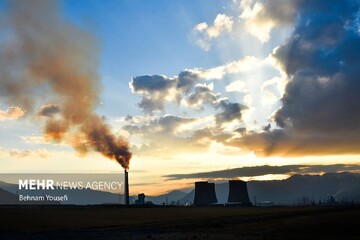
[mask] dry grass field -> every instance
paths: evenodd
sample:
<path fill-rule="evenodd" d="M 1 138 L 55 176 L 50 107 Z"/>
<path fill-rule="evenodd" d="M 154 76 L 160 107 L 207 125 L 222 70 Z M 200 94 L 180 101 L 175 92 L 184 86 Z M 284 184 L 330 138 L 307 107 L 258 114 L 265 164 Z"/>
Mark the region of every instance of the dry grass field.
<path fill-rule="evenodd" d="M 89 206 L 85 207 L 65 206 L 0 206 L 1 223 L 0 228 L 0 239 L 118 239 L 204 239 L 208 240 L 215 239 L 357 239 L 360 235 L 360 206 L 296 207 L 247 208 L 237 207 L 176 207 L 126 208 L 118 206 Z"/>

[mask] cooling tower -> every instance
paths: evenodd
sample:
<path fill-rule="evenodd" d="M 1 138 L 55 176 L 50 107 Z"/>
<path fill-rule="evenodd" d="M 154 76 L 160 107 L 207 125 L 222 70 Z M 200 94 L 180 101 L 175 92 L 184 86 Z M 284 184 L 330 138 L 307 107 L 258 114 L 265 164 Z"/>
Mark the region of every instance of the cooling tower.
<path fill-rule="evenodd" d="M 124 191 L 125 205 L 129 205 L 129 187 L 128 176 L 128 172 L 125 168 L 124 172 L 125 174 L 125 182 Z"/>
<path fill-rule="evenodd" d="M 250 203 L 248 192 L 247 189 L 247 185 L 245 181 L 237 180 L 230 180 L 229 183 L 229 189 L 228 202 L 231 203 L 240 203 L 243 205 L 251 205 L 251 201 Z"/>
<path fill-rule="evenodd" d="M 205 206 L 213 203 L 217 203 L 217 200 L 215 190 L 215 185 L 214 183 L 202 182 L 195 182 L 195 190 L 194 205 L 201 206 Z"/>

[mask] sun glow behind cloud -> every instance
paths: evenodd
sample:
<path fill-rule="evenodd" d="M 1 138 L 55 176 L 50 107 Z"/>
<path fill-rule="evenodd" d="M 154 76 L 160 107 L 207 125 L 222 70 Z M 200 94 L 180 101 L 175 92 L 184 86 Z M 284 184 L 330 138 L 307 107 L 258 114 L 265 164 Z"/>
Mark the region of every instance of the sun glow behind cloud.
<path fill-rule="evenodd" d="M 134 152 L 134 160 L 132 164 L 134 191 L 161 192 L 171 189 L 175 183 L 164 182 L 162 176 L 171 173 L 192 173 L 249 166 L 301 164 L 359 163 L 359 136 L 358 89 L 353 77 L 358 75 L 359 59 L 356 54 L 359 44 L 358 30 L 354 31 L 347 24 L 355 21 L 353 15 L 357 5 L 355 1 L 346 1 L 341 6 L 335 1 L 313 1 L 304 9 L 304 0 L 282 1 L 243 0 L 233 2 L 233 6 L 222 9 L 206 21 L 201 19 L 187 28 L 193 45 L 198 45 L 204 54 L 195 61 L 177 67 L 177 58 L 159 58 L 152 56 L 152 60 L 161 62 L 157 70 L 136 68 L 130 81 L 128 93 L 134 95 L 133 99 L 140 99 L 136 108 L 135 102 L 124 101 L 124 105 L 134 106 L 135 110 L 125 117 L 111 115 L 107 120 L 116 133 L 129 138 Z M 65 146 L 52 142 L 46 142 L 39 133 L 20 134 L 17 140 L 20 147 L 0 147 L 0 158 L 7 159 L 12 148 L 14 161 L 3 160 L 0 168 L 11 171 L 18 169 L 24 171 L 61 169 L 65 171 L 94 170 L 117 171 L 118 166 L 113 162 L 104 161 L 96 154 L 84 159 L 79 157 L 69 149 L 55 149 Z M 22 121 L 24 113 L 18 109 L 1 106 L 0 119 L 6 124 L 16 121 Z M 42 120 L 44 116 L 51 118 L 59 113 L 56 105 L 43 105 L 38 115 Z M 283 178 L 288 175 L 267 175 L 253 177 L 260 180 Z M 143 50 L 151 47 L 154 39 L 150 38 L 138 58 L 144 57 L 148 52 Z M 188 186 L 194 180 L 178 180 L 175 186 Z M 120 88 L 114 88 L 116 100 L 123 98 Z M 177 51 L 177 55 L 192 55 L 193 49 L 188 52 Z M 323 17 L 318 19 L 308 12 L 315 12 Z M 41 156 L 56 156 L 51 162 Z M 158 34 L 155 40 L 160 41 L 165 36 Z M 20 165 L 24 161 L 32 161 L 31 165 Z M 151 189 L 146 183 L 152 183 L 157 189 Z M 114 108 L 110 102 L 104 102 L 108 106 Z M 310 20 L 305 24 L 300 18 Z M 208 62 L 200 59 L 216 59 Z M 172 62 L 172 71 L 167 71 Z M 340 9 L 336 13 L 330 9 Z M 343 25 L 341 19 L 348 20 Z M 123 68 L 122 63 L 114 62 Z M 339 14 L 342 18 L 333 18 Z"/>
<path fill-rule="evenodd" d="M 234 96 L 229 101 L 231 105 L 234 98 L 237 102 L 246 105 L 239 110 L 242 114 L 218 126 L 215 121 L 209 121 L 203 129 L 196 127 L 193 123 L 171 129 L 169 131 L 176 129 L 174 133 L 179 134 L 179 129 L 186 129 L 189 138 L 185 139 L 189 156 L 185 156 L 181 147 L 184 142 L 176 138 L 172 149 L 167 151 L 163 148 L 163 156 L 169 152 L 182 158 L 196 158 L 205 163 L 198 169 L 194 168 L 194 172 L 207 168 L 219 168 L 224 162 L 219 165 L 215 163 L 214 156 L 218 159 L 225 159 L 227 166 L 262 164 L 274 164 L 299 163 L 308 156 L 312 162 L 331 162 L 330 157 L 324 159 L 318 156 L 328 156 L 340 153 L 326 146 L 321 139 L 317 140 L 315 136 L 303 134 L 292 129 L 293 125 L 285 127 L 280 122 L 278 112 L 284 111 L 282 98 L 288 94 L 286 87 L 289 82 L 293 80 L 284 64 L 286 60 L 278 56 L 284 47 L 275 42 L 271 42 L 271 30 L 276 27 L 287 27 L 295 22 L 293 9 L 287 15 L 273 16 L 269 12 L 274 6 L 270 4 L 255 3 L 252 9 L 245 9 L 240 18 L 246 19 L 246 25 L 257 24 L 258 29 L 266 35 L 260 36 L 253 32 L 249 32 L 259 37 L 261 41 L 253 44 L 252 37 L 248 38 L 245 45 L 257 45 L 261 52 L 255 52 L 262 57 L 256 57 L 252 55 L 243 56 L 237 60 L 225 62 L 224 64 L 205 69 L 200 68 L 186 69 L 172 79 L 178 81 L 177 86 L 171 88 L 173 96 L 179 93 L 182 99 L 179 103 L 202 111 L 205 105 L 213 106 L 215 111 L 208 115 L 207 118 L 215 117 L 228 114 L 225 109 L 222 113 L 218 111 L 217 103 L 229 96 L 223 93 L 228 92 Z M 262 42 L 267 41 L 273 46 L 271 51 L 262 47 Z M 189 84 L 186 90 L 181 89 L 178 84 L 185 80 Z M 319 78 L 319 82 L 323 85 L 329 84 L 329 78 Z M 201 137 L 192 139 L 191 130 L 195 135 L 202 131 Z M 201 148 L 192 148 L 190 143 L 201 144 Z M 261 179 L 283 177 L 270 175 L 261 177 Z M 356 155 L 351 157 L 351 161 L 358 162 Z M 144 76 L 150 81 L 157 76 Z M 187 105 L 189 99 L 195 99 L 195 95 L 197 100 Z M 226 59 L 226 53 L 221 53 L 219 57 Z M 338 150 L 344 151 L 348 154 L 355 153 L 350 150 Z M 194 114 L 194 122 L 198 122 L 198 117 Z M 236 160 L 232 161 L 230 156 L 237 156 Z M 309 142 L 307 138 L 312 139 L 314 146 Z M 288 3 L 282 10 L 290 8 Z M 235 21 L 232 30 L 236 31 Z M 194 86 L 196 92 L 191 94 Z M 158 123 L 162 123 L 160 115 Z M 151 95 L 150 87 L 147 93 Z M 349 146 L 349 149 L 354 149 L 354 146 Z M 281 41 L 286 42 L 285 36 Z M 131 84 L 138 84 L 133 80 Z M 218 41 L 227 41 L 223 38 Z M 171 118 L 184 118 L 180 116 Z M 288 33 L 288 28 L 283 29 Z M 254 157 L 249 160 L 249 155 Z M 234 32 L 226 32 L 230 35 Z M 166 138 L 161 140 L 165 143 Z M 149 123 L 144 123 L 146 127 Z"/>

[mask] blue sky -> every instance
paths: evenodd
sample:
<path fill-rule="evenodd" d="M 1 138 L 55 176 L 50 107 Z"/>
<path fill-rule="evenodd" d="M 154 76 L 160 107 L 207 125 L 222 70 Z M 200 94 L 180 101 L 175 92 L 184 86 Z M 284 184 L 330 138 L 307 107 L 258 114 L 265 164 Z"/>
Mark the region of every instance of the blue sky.
<path fill-rule="evenodd" d="M 119 115 L 138 113 L 138 109 L 135 105 L 137 98 L 132 95 L 128 87 L 128 82 L 135 76 L 147 74 L 161 74 L 172 76 L 187 68 L 200 67 L 206 68 L 219 65 L 221 61 L 217 55 L 218 49 L 206 52 L 195 45 L 191 38 L 191 30 L 197 23 L 207 21 L 211 22 L 218 13 L 219 9 L 224 9 L 227 1 L 141 1 L 137 0 L 121 1 L 103 1 L 92 0 L 88 1 L 62 1 L 66 16 L 69 20 L 78 24 L 92 32 L 98 38 L 101 48 L 101 61 L 99 70 L 104 82 L 104 90 L 103 99 L 106 105 L 110 104 L 117 107 L 111 111 L 106 111 L 107 106 L 105 106 L 104 114 L 115 117 Z M 123 104 L 125 98 L 128 104 Z"/>

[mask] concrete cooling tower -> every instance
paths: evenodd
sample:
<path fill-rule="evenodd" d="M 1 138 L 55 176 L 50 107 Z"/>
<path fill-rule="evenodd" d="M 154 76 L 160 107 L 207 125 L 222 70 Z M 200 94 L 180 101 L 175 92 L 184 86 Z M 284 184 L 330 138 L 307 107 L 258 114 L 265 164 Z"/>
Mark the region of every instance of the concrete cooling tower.
<path fill-rule="evenodd" d="M 195 182 L 195 190 L 194 205 L 201 206 L 205 206 L 213 203 L 217 203 L 217 199 L 215 191 L 215 185 L 214 183 L 210 183 L 203 181 L 205 182 Z"/>
<path fill-rule="evenodd" d="M 243 205 L 251 205 L 251 201 L 250 203 L 247 187 L 247 185 L 245 181 L 237 180 L 230 180 L 229 183 L 229 188 L 228 203 L 240 203 Z"/>

